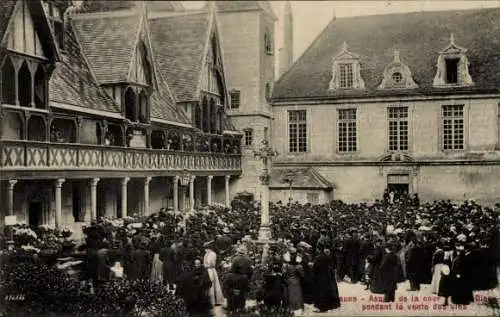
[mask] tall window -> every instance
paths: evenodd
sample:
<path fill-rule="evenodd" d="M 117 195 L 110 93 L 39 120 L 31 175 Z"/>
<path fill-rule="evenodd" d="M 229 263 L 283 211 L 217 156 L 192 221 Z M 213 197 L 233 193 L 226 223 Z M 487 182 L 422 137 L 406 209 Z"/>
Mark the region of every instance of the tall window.
<path fill-rule="evenodd" d="M 344 63 L 339 65 L 340 75 L 339 80 L 340 78 L 340 88 L 352 88 L 353 86 L 353 64 L 349 63 Z"/>
<path fill-rule="evenodd" d="M 289 111 L 289 152 L 307 152 L 307 133 L 306 110 L 300 110 L 298 111 Z"/>
<path fill-rule="evenodd" d="M 464 149 L 464 114 L 463 105 L 446 105 L 442 107 L 443 125 L 443 150 L 459 150 Z"/>
<path fill-rule="evenodd" d="M 240 106 L 240 91 L 238 90 L 232 90 L 230 93 L 231 102 L 230 104 L 230 108 L 233 109 L 238 109 Z"/>
<path fill-rule="evenodd" d="M 388 110 L 388 119 L 389 141 L 389 151 L 408 151 L 408 107 L 389 107 Z"/>
<path fill-rule="evenodd" d="M 264 41 L 265 51 L 267 55 L 273 55 L 273 50 L 272 41 L 270 36 L 267 30 L 264 36 Z"/>
<path fill-rule="evenodd" d="M 251 129 L 246 129 L 244 132 L 245 142 L 245 146 L 251 146 L 253 142 L 253 130 Z"/>
<path fill-rule="evenodd" d="M 339 109 L 338 114 L 338 151 L 341 152 L 352 152 L 357 150 L 357 124 L 356 109 Z"/>

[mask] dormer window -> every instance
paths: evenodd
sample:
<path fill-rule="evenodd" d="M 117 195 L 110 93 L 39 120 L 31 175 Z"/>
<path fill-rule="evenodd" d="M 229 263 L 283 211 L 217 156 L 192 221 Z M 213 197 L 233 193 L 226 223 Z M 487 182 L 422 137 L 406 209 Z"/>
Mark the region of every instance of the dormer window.
<path fill-rule="evenodd" d="M 400 84 L 402 81 L 403 77 L 401 73 L 397 71 L 393 73 L 392 74 L 392 79 L 395 83 Z"/>
<path fill-rule="evenodd" d="M 393 61 L 387 65 L 384 70 L 382 82 L 377 89 L 409 89 L 418 88 L 417 84 L 413 80 L 411 72 L 408 66 L 404 63 L 401 60 L 399 51 L 395 51 L 394 54 Z"/>
<path fill-rule="evenodd" d="M 336 55 L 333 60 L 332 80 L 330 81 L 329 90 L 346 89 L 364 89 L 364 82 L 360 74 L 360 69 L 359 56 L 356 55 L 348 51 L 347 43 L 344 42 L 341 52 Z"/>
<path fill-rule="evenodd" d="M 470 75 L 468 67 L 469 63 L 466 54 L 467 50 L 455 44 L 454 34 L 450 34 L 450 44 L 445 49 L 440 52 L 437 63 L 437 69 L 433 84 L 435 87 L 458 86 L 470 86 L 474 84 Z"/>
<path fill-rule="evenodd" d="M 353 65 L 350 63 L 344 63 L 339 65 L 340 75 L 340 88 L 352 88 L 353 86 Z"/>
<path fill-rule="evenodd" d="M 268 31 L 266 31 L 264 35 L 264 43 L 265 51 L 267 55 L 273 55 L 273 49 L 272 40 L 270 35 Z"/>

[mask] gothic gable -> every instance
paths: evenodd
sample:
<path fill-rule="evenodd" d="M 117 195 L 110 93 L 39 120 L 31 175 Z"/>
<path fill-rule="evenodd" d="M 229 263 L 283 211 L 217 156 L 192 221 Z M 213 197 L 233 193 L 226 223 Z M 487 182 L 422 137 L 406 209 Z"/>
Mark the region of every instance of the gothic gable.
<path fill-rule="evenodd" d="M 153 57 L 147 23 L 145 16 L 139 25 L 137 36 L 137 39 L 130 63 L 129 73 L 128 77 L 129 81 L 135 83 L 147 86 L 157 87 L 156 80 Z"/>
<path fill-rule="evenodd" d="M 208 34 L 205 51 L 205 56 L 201 74 L 201 82 L 200 89 L 208 92 L 216 94 L 221 97 L 221 104 L 224 104 L 227 97 L 227 88 L 225 84 L 224 70 L 223 68 L 222 53 L 217 25 L 215 21 L 212 22 L 210 31 Z"/>
<path fill-rule="evenodd" d="M 8 23 L 7 30 L 3 36 L 2 45 L 9 50 L 19 53 L 40 58 L 54 61 L 58 59 L 58 54 L 55 40 L 43 8 L 39 1 L 18 1 Z"/>

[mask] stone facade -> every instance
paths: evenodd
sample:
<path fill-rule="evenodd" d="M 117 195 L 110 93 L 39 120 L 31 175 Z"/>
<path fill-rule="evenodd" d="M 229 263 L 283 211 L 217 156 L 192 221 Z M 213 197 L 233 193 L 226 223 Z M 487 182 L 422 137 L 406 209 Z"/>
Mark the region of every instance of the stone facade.
<path fill-rule="evenodd" d="M 275 166 L 315 166 L 323 176 L 336 185 L 334 198 L 349 202 L 370 201 L 381 197 L 388 181 L 388 175 L 408 175 L 408 190 L 412 193 L 418 193 L 423 200 L 447 199 L 460 200 L 467 198 L 472 198 L 483 203 L 492 203 L 500 193 L 500 187 L 493 176 L 500 167 L 500 152 L 498 151 L 500 142 L 499 97 L 458 98 L 421 98 L 424 100 L 406 99 L 367 100 L 363 102 L 318 104 L 312 105 L 275 106 L 273 114 L 275 118 L 273 134 L 276 149 L 282 154 L 275 162 Z M 402 151 L 406 158 L 393 160 L 385 158 L 395 151 L 389 151 L 389 143 L 387 107 L 408 107 L 408 151 Z M 443 105 L 464 105 L 464 150 L 443 151 L 443 126 L 441 114 Z M 337 122 L 338 110 L 348 108 L 357 109 L 357 151 L 345 154 L 338 152 L 338 135 Z M 289 110 L 307 110 L 307 129 L 308 151 L 304 153 L 288 153 L 288 114 Z"/>
<path fill-rule="evenodd" d="M 267 132 L 267 138 L 271 138 L 271 111 L 266 90 L 268 94 L 274 83 L 275 65 L 274 47 L 275 25 L 275 16 L 256 4 L 254 9 L 238 10 L 237 6 L 227 9 L 224 1 L 218 5 L 218 20 L 221 33 L 221 39 L 224 62 L 226 66 L 226 78 L 229 90 L 238 90 L 240 94 L 240 105 L 238 109 L 230 109 L 229 115 L 234 126 L 240 131 L 251 129 L 252 133 L 252 144 L 247 146 L 243 140 L 242 175 L 231 183 L 231 196 L 244 191 L 253 193 L 255 198 L 259 199 L 262 190 L 259 178 L 262 172 L 262 162 L 253 156 L 253 151 L 259 148 Z M 266 52 L 265 37 L 269 37 L 272 47 L 272 52 Z"/>

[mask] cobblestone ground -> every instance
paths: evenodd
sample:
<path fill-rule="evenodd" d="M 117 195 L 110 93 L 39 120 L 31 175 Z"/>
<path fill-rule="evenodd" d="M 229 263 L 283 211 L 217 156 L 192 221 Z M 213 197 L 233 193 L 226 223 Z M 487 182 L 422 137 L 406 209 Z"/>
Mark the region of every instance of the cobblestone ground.
<path fill-rule="evenodd" d="M 375 295 L 364 289 L 364 286 L 360 284 L 352 284 L 345 282 L 340 282 L 338 285 L 340 294 L 342 298 L 342 306 L 338 309 L 323 313 L 314 313 L 314 307 L 307 305 L 306 306 L 302 316 L 500 316 L 500 312 L 488 307 L 483 304 L 487 296 L 486 292 L 475 292 L 475 302 L 468 306 L 458 306 L 451 303 L 447 307 L 442 306 L 443 299 L 431 294 L 429 289 L 431 285 L 422 285 L 421 290 L 417 292 L 408 292 L 409 282 L 399 284 L 396 294 L 396 301 L 393 303 L 383 303 L 383 295 Z M 223 309 L 216 308 L 215 317 L 225 317 Z M 255 305 L 255 302 L 248 301 L 247 306 Z"/>

